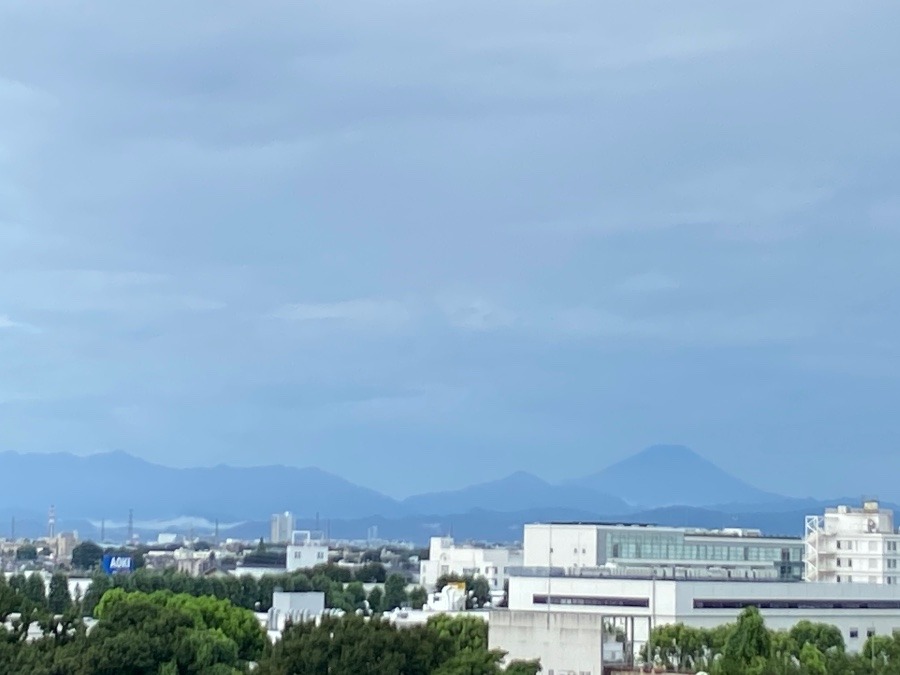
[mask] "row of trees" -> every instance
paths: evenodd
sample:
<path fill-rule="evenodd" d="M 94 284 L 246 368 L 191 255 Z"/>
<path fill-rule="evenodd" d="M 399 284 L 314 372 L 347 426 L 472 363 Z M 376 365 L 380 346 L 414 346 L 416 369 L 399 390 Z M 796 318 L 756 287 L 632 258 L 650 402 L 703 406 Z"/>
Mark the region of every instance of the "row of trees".
<path fill-rule="evenodd" d="M 541 669 L 536 662 L 515 662 L 503 669 L 501 652 L 487 650 L 487 625 L 478 618 L 437 616 L 424 626 L 400 629 L 376 617 L 369 619 L 354 615 L 288 626 L 279 642 L 272 646 L 252 612 L 221 599 L 162 591 L 147 593 L 116 588 L 107 590 L 93 610 L 98 622 L 89 631 L 74 606 L 58 617 L 31 607 L 24 591 L 4 585 L 2 595 L 24 609 L 21 619 L 14 620 L 10 631 L 0 625 L 0 672 L 8 675 L 230 675 L 253 672 L 262 675 L 468 675 L 535 675 Z M 26 639 L 31 623 L 38 623 L 42 636 L 32 642 Z"/>
<path fill-rule="evenodd" d="M 742 612 L 736 623 L 722 625 L 712 629 L 693 628 L 682 624 L 667 625 L 654 629 L 640 657 L 649 665 L 664 666 L 678 672 L 706 671 L 712 675 L 900 675 L 900 635 L 869 637 L 860 653 L 848 654 L 840 630 L 832 625 L 802 621 L 788 631 L 774 631 L 767 628 L 758 610 L 750 606 Z"/>
<path fill-rule="evenodd" d="M 69 592 L 67 577 L 61 573 L 54 574 L 51 579 L 48 593 L 42 577 L 38 574 L 32 574 L 28 576 L 22 574 L 14 575 L 7 582 L 5 576 L 0 572 L 0 620 L 4 620 L 9 614 L 34 611 L 61 614 L 73 608 L 77 599 L 73 599 Z"/>
<path fill-rule="evenodd" d="M 257 611 L 267 611 L 271 606 L 273 592 L 277 589 L 288 591 L 319 591 L 325 594 L 326 607 L 352 612 L 362 610 L 377 613 L 408 605 L 421 608 L 427 598 L 424 589 L 416 588 L 407 595 L 405 578 L 395 574 L 387 577 L 383 587 L 376 586 L 367 592 L 361 581 L 339 582 L 326 573 L 327 567 L 311 569 L 311 574 L 300 572 L 266 575 L 258 579 L 250 576 L 215 576 L 195 577 L 170 570 L 156 571 L 141 569 L 131 574 L 110 576 L 99 574 L 93 575 L 90 589 L 85 592 L 84 605 L 86 613 L 90 613 L 104 592 L 110 588 L 121 588 L 127 591 L 151 592 L 165 590 L 197 596 L 207 595 L 228 600 L 236 606 Z"/>

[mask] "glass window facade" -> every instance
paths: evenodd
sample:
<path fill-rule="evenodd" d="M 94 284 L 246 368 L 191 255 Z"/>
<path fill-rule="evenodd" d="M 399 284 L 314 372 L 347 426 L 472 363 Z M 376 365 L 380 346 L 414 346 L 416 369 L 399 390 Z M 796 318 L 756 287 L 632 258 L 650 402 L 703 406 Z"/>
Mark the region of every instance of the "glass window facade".
<path fill-rule="evenodd" d="M 782 539 L 767 540 L 759 537 L 748 538 L 740 537 L 706 536 L 686 533 L 622 528 L 621 530 L 608 530 L 605 534 L 608 561 L 626 564 L 630 562 L 647 564 L 653 562 L 718 565 L 763 566 L 771 565 L 779 569 L 779 575 L 788 578 L 799 578 L 802 573 L 803 543 L 799 541 L 787 543 Z"/>

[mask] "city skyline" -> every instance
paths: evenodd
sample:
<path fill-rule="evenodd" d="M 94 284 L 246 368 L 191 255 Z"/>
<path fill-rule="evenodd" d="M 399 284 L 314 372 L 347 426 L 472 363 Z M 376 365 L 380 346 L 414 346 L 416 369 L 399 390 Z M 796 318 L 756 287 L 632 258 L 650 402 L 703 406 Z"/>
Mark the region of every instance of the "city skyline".
<path fill-rule="evenodd" d="M 900 423 L 892 408 L 900 393 L 898 294 L 900 103 L 892 74 L 900 62 L 895 36 L 900 7 L 886 2 L 665 6 L 650 14 L 633 5 L 578 2 L 559 6 L 501 3 L 310 5 L 155 4 L 153 11 L 111 2 L 84 7 L 11 3 L 0 13 L 0 451 L 90 453 L 118 450 L 170 466 L 312 465 L 389 494 L 453 488 L 525 470 L 554 482 L 595 471 L 657 443 L 683 443 L 753 486 L 788 495 L 828 497 L 873 493 L 895 501 Z"/>

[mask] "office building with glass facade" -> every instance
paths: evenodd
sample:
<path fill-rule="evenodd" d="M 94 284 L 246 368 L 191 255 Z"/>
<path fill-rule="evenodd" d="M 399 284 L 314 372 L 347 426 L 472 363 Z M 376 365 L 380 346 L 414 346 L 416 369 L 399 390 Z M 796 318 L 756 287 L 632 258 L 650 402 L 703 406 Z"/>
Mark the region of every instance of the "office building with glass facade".
<path fill-rule="evenodd" d="M 794 580 L 803 579 L 804 541 L 798 538 L 764 536 L 758 531 L 737 529 L 703 530 L 674 528 L 643 525 L 592 523 L 540 523 L 525 525 L 524 542 L 524 567 L 548 567 L 568 569 L 602 568 L 622 570 L 656 568 L 660 569 L 705 570 L 725 577 Z"/>

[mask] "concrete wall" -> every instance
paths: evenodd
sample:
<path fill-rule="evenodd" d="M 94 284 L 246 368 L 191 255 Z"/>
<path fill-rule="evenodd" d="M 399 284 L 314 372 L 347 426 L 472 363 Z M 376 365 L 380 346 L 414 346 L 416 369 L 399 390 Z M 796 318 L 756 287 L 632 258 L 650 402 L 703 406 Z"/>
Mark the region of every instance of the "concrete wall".
<path fill-rule="evenodd" d="M 602 618 L 598 615 L 557 612 L 496 611 L 491 612 L 489 622 L 489 647 L 507 652 L 507 661 L 541 659 L 542 675 L 601 675 Z"/>

